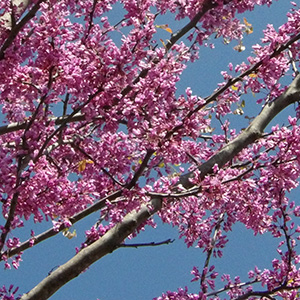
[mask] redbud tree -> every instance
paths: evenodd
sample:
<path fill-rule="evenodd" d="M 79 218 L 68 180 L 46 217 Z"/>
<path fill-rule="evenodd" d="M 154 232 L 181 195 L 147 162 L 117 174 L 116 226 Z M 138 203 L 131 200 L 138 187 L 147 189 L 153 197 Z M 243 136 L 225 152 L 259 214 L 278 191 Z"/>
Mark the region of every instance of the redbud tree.
<path fill-rule="evenodd" d="M 253 32 L 252 23 L 239 14 L 264 6 L 272 6 L 272 0 L 9 0 L 3 0 L 0 5 L 0 102 L 2 113 L 0 164 L 2 219 L 0 238 L 0 257 L 4 268 L 18 268 L 23 254 L 43 241 L 61 233 L 70 238 L 76 234 L 71 228 L 77 222 L 96 213 L 98 222 L 86 231 L 86 240 L 79 242 L 75 256 L 50 273 L 28 292 L 11 286 L 1 287 L 1 299 L 46 299 L 101 258 L 123 246 L 131 239 L 150 226 L 155 227 L 157 218 L 177 228 L 179 235 L 187 245 L 201 248 L 205 254 L 202 268 L 195 266 L 191 271 L 199 291 L 193 294 L 186 288 L 166 292 L 155 299 L 297 299 L 300 286 L 299 251 L 298 247 L 300 206 L 289 195 L 297 187 L 300 174 L 300 129 L 299 125 L 300 77 L 298 70 L 300 55 L 300 5 L 291 1 L 286 23 L 277 29 L 268 25 L 244 62 L 235 65 L 229 61 L 227 69 L 220 70 L 223 80 L 207 95 L 195 95 L 190 87 L 179 90 L 178 84 L 185 69 L 200 62 L 199 51 L 206 46 L 214 56 L 214 43 L 232 49 L 237 55 L 245 50 L 244 39 Z M 269 269 L 260 270 L 254 266 L 249 272 L 247 282 L 218 273 L 218 264 L 222 263 L 222 252 L 228 241 L 227 235 L 238 222 L 256 235 L 270 234 L 276 239 L 278 256 L 272 260 Z M 37 223 L 51 221 L 53 226 L 44 232 L 33 232 L 23 241 L 17 234 L 18 227 L 27 227 L 31 218 Z M 289 107 L 290 116 L 284 118 L 284 124 L 276 125 L 274 118 Z M 117 24 L 110 21 L 117 1 L 122 7 Z M 259 107 L 256 116 L 245 118 L 247 108 Z M 162 15 L 173 20 L 168 24 L 157 22 Z M 241 124 L 240 129 L 231 124 L 232 117 Z M 199 80 L 205 83 L 205 74 L 199 74 Z M 216 286 L 216 280 L 220 280 L 224 286 Z M 160 39 L 160 33 L 169 37 Z"/>

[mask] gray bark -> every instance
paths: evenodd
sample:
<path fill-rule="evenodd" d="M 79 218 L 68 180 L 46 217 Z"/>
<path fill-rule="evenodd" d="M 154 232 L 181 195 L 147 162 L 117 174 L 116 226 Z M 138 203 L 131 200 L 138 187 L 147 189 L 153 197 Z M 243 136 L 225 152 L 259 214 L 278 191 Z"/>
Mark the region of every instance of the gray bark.
<path fill-rule="evenodd" d="M 148 219 L 162 207 L 162 199 L 159 197 L 153 197 L 148 205 L 143 205 L 139 210 L 128 214 L 120 223 L 116 225 L 97 241 L 84 249 L 66 263 L 54 271 L 28 293 L 23 295 L 21 300 L 42 300 L 47 299 L 66 283 L 76 277 L 93 263 L 117 249 L 122 242 L 132 233 L 136 230 L 136 228 Z M 261 137 L 266 127 L 278 113 L 285 109 L 287 106 L 300 100 L 300 75 L 297 75 L 287 90 L 275 100 L 266 104 L 260 113 L 244 131 L 237 137 L 225 146 L 217 153 L 199 167 L 202 178 L 212 172 L 212 168 L 216 163 L 221 168 L 243 149 Z M 194 174 L 191 172 L 182 176 L 179 181 L 185 188 L 194 188 L 193 184 L 189 180 Z"/>

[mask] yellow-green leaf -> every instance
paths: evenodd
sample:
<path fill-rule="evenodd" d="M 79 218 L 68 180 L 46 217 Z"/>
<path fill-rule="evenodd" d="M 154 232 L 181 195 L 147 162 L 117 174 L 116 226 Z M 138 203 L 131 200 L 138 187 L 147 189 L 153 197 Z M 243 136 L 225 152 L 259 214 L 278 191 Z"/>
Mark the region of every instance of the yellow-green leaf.
<path fill-rule="evenodd" d="M 164 47 L 165 48 L 166 48 L 166 44 L 165 44 L 164 40 L 160 39 L 160 40 L 162 43 Z"/>
<path fill-rule="evenodd" d="M 63 235 L 63 236 L 68 237 L 66 238 L 71 239 L 77 236 L 76 230 L 74 229 L 72 233 L 69 229 L 70 228 L 66 228 L 62 231 Z"/>
<path fill-rule="evenodd" d="M 249 74 L 249 77 L 252 78 L 256 78 L 257 76 L 257 74 L 256 73 L 253 73 Z"/>
<path fill-rule="evenodd" d="M 246 18 L 244 18 L 244 23 L 246 26 L 245 32 L 248 34 L 249 34 L 253 33 L 253 29 L 252 24 L 248 22 Z"/>
<path fill-rule="evenodd" d="M 244 16 L 243 21 L 244 19 L 244 24 L 249 27 L 253 26 L 252 25 L 252 24 L 248 22 L 246 18 Z"/>
<path fill-rule="evenodd" d="M 85 159 L 81 161 L 78 163 L 78 170 L 79 172 L 83 172 L 85 170 L 87 162 L 88 164 L 92 164 L 94 162 L 91 160 L 87 160 Z"/>
<path fill-rule="evenodd" d="M 171 28 L 168 28 L 170 27 L 166 24 L 161 24 L 163 25 L 155 25 L 155 27 L 165 30 L 170 33 L 172 34 L 173 33 Z"/>
<path fill-rule="evenodd" d="M 162 163 L 159 163 L 158 167 L 160 168 L 164 167 L 165 163 L 164 165 L 164 162 L 160 162 Z"/>

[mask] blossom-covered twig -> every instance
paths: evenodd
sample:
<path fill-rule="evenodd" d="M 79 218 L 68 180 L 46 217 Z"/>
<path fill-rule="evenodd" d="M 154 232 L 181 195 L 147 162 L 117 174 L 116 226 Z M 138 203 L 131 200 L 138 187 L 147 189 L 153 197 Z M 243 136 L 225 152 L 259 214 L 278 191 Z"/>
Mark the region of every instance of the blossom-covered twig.
<path fill-rule="evenodd" d="M 0 60 L 4 59 L 6 49 L 10 47 L 13 42 L 15 38 L 22 29 L 36 14 L 40 7 L 40 4 L 46 0 L 40 0 L 36 2 L 28 12 L 12 29 L 8 37 L 0 49 Z"/>

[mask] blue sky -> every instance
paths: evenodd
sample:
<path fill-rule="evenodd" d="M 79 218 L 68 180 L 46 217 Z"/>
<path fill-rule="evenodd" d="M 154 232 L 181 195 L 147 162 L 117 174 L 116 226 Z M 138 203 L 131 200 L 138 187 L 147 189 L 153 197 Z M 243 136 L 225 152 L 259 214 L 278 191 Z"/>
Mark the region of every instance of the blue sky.
<path fill-rule="evenodd" d="M 98 261 L 88 270 L 59 290 L 51 299 L 56 300 L 71 300 L 94 299 L 108 300 L 151 299 L 160 295 L 167 290 L 175 290 L 186 285 L 194 292 L 198 292 L 198 283 L 191 283 L 192 276 L 190 272 L 194 266 L 202 267 L 204 263 L 204 256 L 201 249 L 191 248 L 187 249 L 183 241 L 179 240 L 176 228 L 161 224 L 158 219 L 158 226 L 156 230 L 148 228 L 131 242 L 158 242 L 170 238 L 175 240 L 173 244 L 163 246 L 134 249 L 120 249 Z M 178 84 L 179 91 L 184 91 L 187 86 L 191 87 L 194 93 L 203 96 L 209 95 L 216 87 L 218 82 L 222 81 L 221 71 L 226 70 L 229 62 L 240 63 L 252 52 L 249 45 L 260 42 L 262 31 L 269 22 L 276 28 L 287 20 L 285 14 L 291 6 L 287 0 L 279 0 L 269 9 L 265 7 L 257 7 L 254 11 L 245 15 L 249 23 L 253 25 L 254 33 L 245 38 L 246 51 L 239 53 L 233 50 L 231 44 L 226 47 L 216 40 L 216 49 L 201 48 L 200 53 L 200 60 L 188 66 Z M 51 269 L 63 263 L 75 254 L 75 247 L 80 245 L 84 238 L 84 231 L 94 224 L 98 217 L 98 212 L 75 225 L 78 236 L 70 241 L 60 234 L 26 251 L 23 255 L 23 261 L 19 269 L 6 271 L 0 269 L 1 285 L 8 285 L 12 283 L 20 287 L 20 292 L 24 293 L 28 291 L 45 277 Z M 242 225 L 236 225 L 233 232 L 229 233 L 229 243 L 225 249 L 223 258 L 214 261 L 220 274 L 228 273 L 233 276 L 240 275 L 242 279 L 247 279 L 247 272 L 256 265 L 261 269 L 270 266 L 271 261 L 276 255 L 276 245 L 280 242 L 267 235 L 254 237 L 252 233 L 244 229 Z M 21 239 L 27 239 L 30 234 L 30 229 L 34 227 L 35 233 L 41 233 L 52 225 L 48 224 L 31 224 L 19 230 Z M 247 99 L 245 110 L 248 115 L 254 114 L 259 108 L 255 103 L 256 99 L 250 95 Z M 173 23 L 169 16 L 163 16 L 156 23 L 167 23 L 176 32 Z M 115 8 L 109 15 L 119 21 L 120 17 L 120 10 Z M 286 122 L 286 114 L 282 114 L 277 121 L 281 124 Z M 245 124 L 233 124 L 243 127 L 247 126 L 247 120 L 242 119 Z M 296 200 L 296 192 L 291 197 Z"/>

